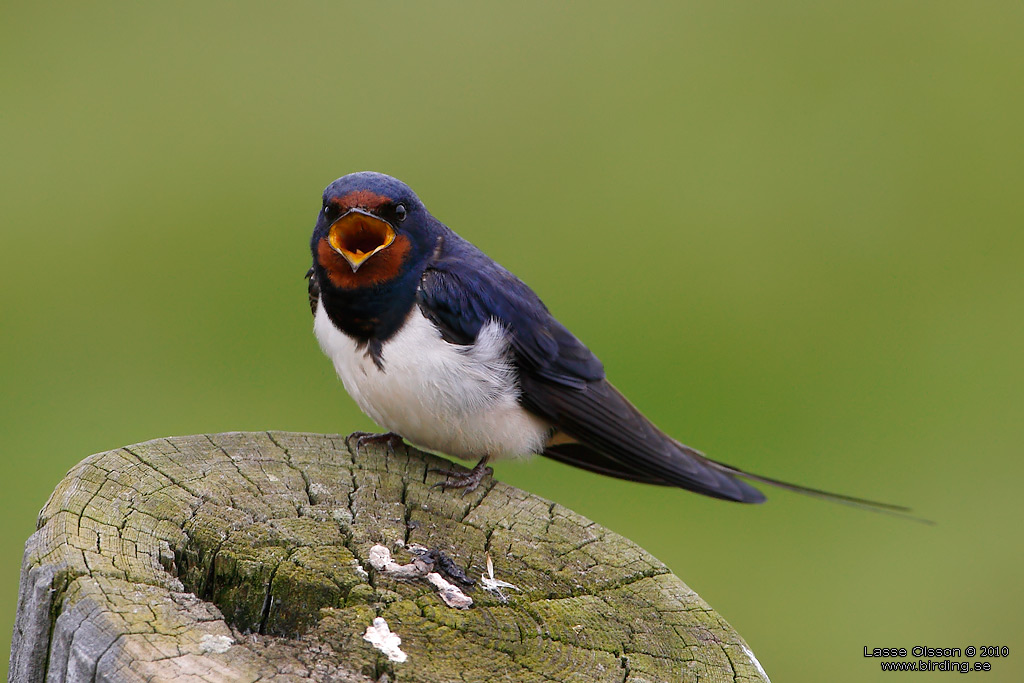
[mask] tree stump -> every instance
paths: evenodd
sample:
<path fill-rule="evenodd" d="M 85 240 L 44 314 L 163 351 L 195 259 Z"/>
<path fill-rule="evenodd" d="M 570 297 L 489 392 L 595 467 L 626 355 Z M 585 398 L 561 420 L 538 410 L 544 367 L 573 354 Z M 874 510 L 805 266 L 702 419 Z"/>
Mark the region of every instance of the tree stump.
<path fill-rule="evenodd" d="M 444 476 L 430 471 L 451 463 L 413 449 L 370 446 L 357 454 L 343 436 L 274 432 L 217 434 L 160 439 L 91 456 L 72 469 L 45 505 L 24 557 L 10 671 L 10 681 L 258 681 L 616 681 L 767 681 L 746 643 L 706 603 L 645 550 L 565 508 L 488 478 L 472 493 L 434 488 Z M 400 563 L 410 562 L 413 543 L 444 554 L 478 583 L 464 589 L 474 602 L 467 610 L 448 607 L 427 579 L 401 580 L 367 564 L 371 546 L 386 546 Z M 376 617 L 384 617 L 408 658 L 398 663 L 363 638 Z M 482 589 L 488 554 L 493 559 L 494 577 L 520 588 Z"/>

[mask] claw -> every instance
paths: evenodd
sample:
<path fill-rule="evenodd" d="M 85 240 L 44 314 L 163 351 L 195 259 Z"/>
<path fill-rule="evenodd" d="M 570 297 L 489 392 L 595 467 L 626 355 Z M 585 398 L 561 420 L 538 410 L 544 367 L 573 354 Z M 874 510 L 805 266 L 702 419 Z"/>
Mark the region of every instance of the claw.
<path fill-rule="evenodd" d="M 361 450 L 364 446 L 374 444 L 385 444 L 390 455 L 395 455 L 395 447 L 404 443 L 401 436 L 393 432 L 381 433 L 374 433 L 357 431 L 350 434 L 346 437 L 346 443 L 354 439 L 355 443 L 354 452 L 357 458 L 362 456 Z"/>
<path fill-rule="evenodd" d="M 485 465 L 490 457 L 484 456 L 469 472 L 450 470 L 432 469 L 428 471 L 444 474 L 447 478 L 443 482 L 433 485 L 432 488 L 440 488 L 444 490 L 451 488 L 459 488 L 464 489 L 464 495 L 474 491 L 485 477 L 493 474 L 493 469 Z"/>

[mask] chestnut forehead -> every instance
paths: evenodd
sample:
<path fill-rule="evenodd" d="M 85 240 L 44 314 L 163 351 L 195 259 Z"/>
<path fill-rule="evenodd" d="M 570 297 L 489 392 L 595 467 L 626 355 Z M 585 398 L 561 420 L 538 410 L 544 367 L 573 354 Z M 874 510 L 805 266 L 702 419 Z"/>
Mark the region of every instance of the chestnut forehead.
<path fill-rule="evenodd" d="M 370 190 L 356 190 L 351 191 L 340 197 L 330 198 L 328 201 L 339 208 L 345 210 L 355 208 L 369 209 L 371 210 L 387 204 L 394 203 L 390 197 L 376 193 Z"/>

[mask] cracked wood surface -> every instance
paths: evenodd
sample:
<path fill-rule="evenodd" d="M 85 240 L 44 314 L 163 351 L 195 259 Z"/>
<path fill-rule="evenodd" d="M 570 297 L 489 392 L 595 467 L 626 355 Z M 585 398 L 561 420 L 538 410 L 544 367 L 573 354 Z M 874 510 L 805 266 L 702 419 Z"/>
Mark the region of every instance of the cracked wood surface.
<path fill-rule="evenodd" d="M 26 544 L 9 676 L 11 681 L 386 681 L 563 681 L 633 683 L 663 681 L 764 681 L 749 648 L 725 621 L 653 556 L 624 538 L 563 507 L 488 478 L 471 494 L 432 488 L 443 476 L 427 470 L 451 464 L 413 449 L 364 448 L 357 457 L 342 436 L 271 432 L 200 435 L 156 440 L 90 456 L 69 472 L 40 513 L 38 530 Z M 476 579 L 484 573 L 487 552 L 493 557 L 496 578 L 518 585 L 522 592 L 507 591 L 508 604 L 477 586 L 468 590 L 475 603 L 468 611 L 447 608 L 427 581 L 403 582 L 373 571 L 365 560 L 371 545 L 389 546 L 400 562 L 408 562 L 410 542 L 444 551 Z M 409 660 L 393 664 L 361 637 L 376 616 L 384 616 Z"/>

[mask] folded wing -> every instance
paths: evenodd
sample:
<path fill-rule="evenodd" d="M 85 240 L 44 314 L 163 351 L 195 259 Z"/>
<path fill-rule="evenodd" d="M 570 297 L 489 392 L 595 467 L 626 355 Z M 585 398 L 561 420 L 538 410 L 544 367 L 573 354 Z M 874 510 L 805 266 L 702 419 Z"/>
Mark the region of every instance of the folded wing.
<path fill-rule="evenodd" d="M 630 480 L 684 488 L 713 497 L 749 503 L 764 501 L 763 493 L 734 476 L 736 471 L 713 461 L 662 433 L 605 379 L 603 366 L 593 353 L 552 316 L 534 292 L 520 280 L 460 238 L 452 234 L 422 279 L 417 301 L 424 314 L 440 328 L 445 338 L 455 344 L 471 344 L 482 326 L 492 319 L 501 322 L 509 336 L 520 383 L 520 404 L 551 423 L 575 442 L 549 447 L 542 455 L 599 473 Z"/>

